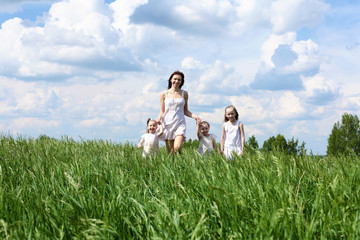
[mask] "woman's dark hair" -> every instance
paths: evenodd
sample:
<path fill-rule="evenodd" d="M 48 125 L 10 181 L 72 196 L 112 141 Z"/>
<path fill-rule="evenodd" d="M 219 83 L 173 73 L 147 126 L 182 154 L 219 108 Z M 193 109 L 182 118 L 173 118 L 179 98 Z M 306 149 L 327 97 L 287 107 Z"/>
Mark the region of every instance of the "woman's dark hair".
<path fill-rule="evenodd" d="M 233 108 L 235 113 L 235 119 L 238 120 L 239 115 L 236 109 L 233 105 L 230 105 L 225 108 L 225 113 L 224 122 L 230 121 L 229 120 L 226 116 L 226 110 L 229 108 Z"/>
<path fill-rule="evenodd" d="M 176 70 L 178 71 L 173 72 L 169 78 L 168 83 L 168 88 L 169 90 L 172 86 L 171 80 L 174 75 L 180 75 L 182 79 L 180 84 L 179 86 L 180 90 L 182 86 L 183 86 L 185 78 L 184 73 L 181 73 L 183 72 Z"/>

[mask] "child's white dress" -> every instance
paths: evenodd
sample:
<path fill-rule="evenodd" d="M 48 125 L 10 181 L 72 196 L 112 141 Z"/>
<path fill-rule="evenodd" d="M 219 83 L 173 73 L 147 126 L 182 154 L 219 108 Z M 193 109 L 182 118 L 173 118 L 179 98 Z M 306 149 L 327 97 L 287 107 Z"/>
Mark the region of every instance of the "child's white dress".
<path fill-rule="evenodd" d="M 216 140 L 216 135 L 212 134 L 207 135 L 209 136 L 204 136 L 204 135 L 200 133 L 200 142 L 198 150 L 201 155 L 205 154 L 206 152 L 211 153 L 211 152 L 214 148 L 213 147 L 213 140 L 217 141 Z"/>
<path fill-rule="evenodd" d="M 152 153 L 155 157 L 158 154 L 159 150 L 159 141 L 158 134 L 156 131 L 154 134 L 150 133 L 143 134 L 141 137 L 142 140 L 144 140 L 144 144 L 142 154 L 143 158 L 147 158 L 145 157 Z"/>
<path fill-rule="evenodd" d="M 182 97 L 180 98 L 169 98 L 167 94 L 167 91 L 165 91 L 165 110 L 163 122 L 164 126 L 163 125 L 164 129 L 163 135 L 159 138 L 161 138 L 161 140 L 174 140 L 175 136 L 179 135 L 183 135 L 185 138 L 186 128 L 186 124 L 184 112 L 185 102 L 184 96 L 184 92 L 182 89 Z"/>
<path fill-rule="evenodd" d="M 238 120 L 237 120 L 235 125 L 233 126 L 229 121 L 224 123 L 225 133 L 224 153 L 224 154 L 226 158 L 232 158 L 234 157 L 233 152 L 234 152 L 238 155 L 242 154 L 241 137 L 239 126 L 240 123 L 242 123 Z"/>

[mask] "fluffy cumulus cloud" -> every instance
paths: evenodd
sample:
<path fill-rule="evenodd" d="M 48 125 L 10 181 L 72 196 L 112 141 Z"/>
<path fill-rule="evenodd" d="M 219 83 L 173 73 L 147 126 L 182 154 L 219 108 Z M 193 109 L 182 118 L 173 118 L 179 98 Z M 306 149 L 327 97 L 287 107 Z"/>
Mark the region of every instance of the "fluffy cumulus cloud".
<path fill-rule="evenodd" d="M 321 61 L 317 44 L 310 39 L 305 41 L 296 41 L 294 33 L 283 36 L 271 36 L 264 44 L 263 62 L 256 75 L 251 87 L 255 89 L 282 90 L 303 90 L 304 88 L 302 79 L 303 77 L 312 76 L 319 72 Z M 272 53 L 271 57 L 269 59 L 269 53 Z M 270 51 L 272 47 L 274 50 Z"/>
<path fill-rule="evenodd" d="M 121 30 L 113 27 L 113 10 L 101 1 L 94 0 L 88 1 L 79 1 L 72 0 L 54 3 L 51 7 L 45 20 L 44 26 L 29 26 L 24 23 L 22 19 L 18 18 L 11 19 L 3 23 L 0 33 L 0 37 L 3 41 L 0 50 L 0 54 L 4 56 L 9 56 L 7 59 L 1 58 L 1 73 L 5 75 L 24 77 L 35 77 L 58 76 L 67 77 L 73 74 L 80 74 L 84 71 L 139 71 L 146 63 L 140 60 L 131 53 L 131 49 L 127 47 L 127 39 L 123 37 Z"/>
<path fill-rule="evenodd" d="M 241 81 L 242 75 L 239 76 L 235 71 L 235 67 L 229 64 L 224 64 L 222 61 L 218 60 L 212 63 L 206 64 L 201 64 L 200 61 L 187 57 L 182 62 L 182 66 L 184 70 L 188 70 L 190 72 L 190 76 L 194 79 L 190 85 L 191 88 L 198 93 L 227 93 L 238 94 L 241 90 Z M 230 90 L 228 86 L 232 86 Z"/>
<path fill-rule="evenodd" d="M 336 84 L 330 81 L 326 81 L 323 76 L 319 75 L 316 75 L 311 77 L 307 78 L 304 79 L 304 84 L 306 89 L 305 98 L 308 103 L 315 105 L 322 105 L 336 101 L 337 98 L 340 97 L 339 89 L 341 89 Z"/>
<path fill-rule="evenodd" d="M 358 86 L 358 71 L 359 38 L 356 28 L 349 25 L 342 29 L 341 39 L 326 21 L 331 17 L 332 22 L 339 19 L 329 13 L 344 11 L 360 4 L 344 5 L 339 11 L 327 1 L 317 0 L 274 1 L 258 0 L 245 1 L 239 0 L 166 1 L 162 0 L 116 0 L 112 1 L 94 0 L 65 0 L 53 1 L 17 0 L 19 1 L 0 1 L 0 56 L 0 97 L 0 131 L 36 136 L 44 133 L 53 136 L 67 135 L 84 138 L 110 138 L 116 140 L 137 140 L 144 130 L 147 117 L 156 118 L 159 112 L 159 94 L 167 88 L 167 80 L 172 71 L 179 69 L 186 74 L 184 89 L 189 92 L 189 109 L 211 123 L 211 131 L 220 138 L 225 106 L 232 104 L 237 107 L 241 120 L 245 123 L 246 136 L 255 135 L 260 144 L 270 136 L 281 133 L 288 138 L 297 137 L 324 154 L 327 137 L 333 124 L 345 110 L 360 114 L 360 94 L 354 86 Z M 25 9 L 33 4 L 47 4 L 47 9 L 32 16 Z M 195 138 L 195 123 L 187 117 L 188 127 L 187 138 Z M 359 19 L 353 10 L 350 19 Z"/>

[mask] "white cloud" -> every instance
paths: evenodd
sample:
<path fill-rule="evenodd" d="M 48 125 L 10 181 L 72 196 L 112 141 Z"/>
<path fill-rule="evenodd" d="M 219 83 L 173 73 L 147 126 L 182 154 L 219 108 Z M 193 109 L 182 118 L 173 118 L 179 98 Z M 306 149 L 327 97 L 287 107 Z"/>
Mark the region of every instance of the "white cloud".
<path fill-rule="evenodd" d="M 240 87 L 244 86 L 243 77 L 240 73 L 236 71 L 235 67 L 230 64 L 226 64 L 219 60 L 209 64 L 204 64 L 200 61 L 193 58 L 188 57 L 182 60 L 182 68 L 190 72 L 190 77 L 192 81 L 188 83 L 189 89 L 193 92 L 204 95 L 209 94 L 217 94 L 221 93 L 234 94 L 238 94 L 246 90 Z"/>
<path fill-rule="evenodd" d="M 58 127 L 60 123 L 60 121 L 54 120 L 50 120 L 38 118 L 28 117 L 22 117 L 20 118 L 15 119 L 9 124 L 9 128 L 13 134 L 31 133 L 32 134 L 36 133 L 40 135 L 40 134 L 44 134 L 51 129 Z"/>
<path fill-rule="evenodd" d="M 313 27 L 320 23 L 323 19 L 325 14 L 329 9 L 329 5 L 319 0 L 295 0 L 291 1 L 283 0 L 278 0 L 273 2 L 272 3 L 271 8 L 272 12 L 271 21 L 273 25 L 273 31 L 278 33 L 282 33 L 301 29 L 303 27 Z"/>
<path fill-rule="evenodd" d="M 272 106 L 275 111 L 276 116 L 273 116 L 273 118 L 278 118 L 282 119 L 283 118 L 288 119 L 295 118 L 302 114 L 305 110 L 303 107 L 299 97 L 295 96 L 295 94 L 291 92 L 284 92 L 286 93 L 282 94 L 278 100 L 276 99 L 272 105 L 274 106 Z"/>
<path fill-rule="evenodd" d="M 318 73 L 322 62 L 325 61 L 319 55 L 318 45 L 311 40 L 301 41 L 296 41 L 295 39 L 296 35 L 292 33 L 288 33 L 281 36 L 273 35 L 264 43 L 262 47 L 263 53 L 262 57 L 263 61 L 254 80 L 251 84 L 251 87 L 255 89 L 284 90 L 302 90 L 304 89 L 302 78 L 305 76 L 312 76 Z"/>
<path fill-rule="evenodd" d="M 217 1 L 213 0 L 191 1 L 190 0 L 182 1 L 177 0 L 170 3 L 164 1 L 154 0 L 135 9 L 134 14 L 130 17 L 131 23 L 138 24 L 152 24 L 166 27 L 186 34 L 218 37 L 229 36 L 243 36 L 246 32 L 259 27 L 265 27 L 270 28 L 271 24 L 269 18 L 269 10 L 271 2 L 267 1 L 235 1 L 227 0 Z"/>
<path fill-rule="evenodd" d="M 52 5 L 49 11 L 49 23 L 50 23 L 64 29 L 74 30 L 75 32 L 79 31 L 83 31 L 87 35 L 93 36 L 98 40 L 102 40 L 106 36 L 101 36 L 100 33 L 105 33 L 112 30 L 111 28 L 107 28 L 110 22 L 109 16 L 111 12 L 102 1 L 94 0 L 69 0 L 56 3 Z"/>
<path fill-rule="evenodd" d="M 310 134 L 311 133 L 307 126 L 306 122 L 304 121 L 300 121 L 292 127 L 291 134 L 293 136 L 301 136 L 306 134 Z"/>
<path fill-rule="evenodd" d="M 272 57 L 274 54 L 279 45 L 283 44 L 284 45 L 290 44 L 296 40 L 296 33 L 294 32 L 288 32 L 286 33 L 281 35 L 271 34 L 269 38 L 264 42 L 261 48 L 262 53 L 262 57 L 261 58 L 267 68 L 274 68 L 275 66 L 273 62 L 272 61 Z"/>
<path fill-rule="evenodd" d="M 14 108 L 7 103 L 5 102 L 0 102 L 0 114 L 3 116 L 10 116 L 12 113 L 14 109 Z"/>
<path fill-rule="evenodd" d="M 0 37 L 1 41 L 0 50 L 0 56 L 8 56 L 0 58 L 0 69 L 1 73 L 9 73 L 16 72 L 20 64 L 20 60 L 22 55 L 21 43 L 20 40 L 22 32 L 25 29 L 22 25 L 22 20 L 19 18 L 16 18 L 9 20 L 2 24 L 2 28 L 0 30 Z"/>
<path fill-rule="evenodd" d="M 319 48 L 317 44 L 315 43 L 310 39 L 309 39 L 305 41 L 296 41 L 291 44 L 291 50 L 292 50 L 297 54 L 297 58 L 295 60 L 291 65 L 287 66 L 284 67 L 283 72 L 288 73 L 294 73 L 301 72 L 304 74 L 308 75 L 308 74 L 312 75 L 314 71 L 318 71 L 320 65 L 323 59 L 320 58 L 319 53 Z"/>
<path fill-rule="evenodd" d="M 203 120 L 208 122 L 211 124 L 222 124 L 224 120 L 224 111 L 225 107 L 223 108 L 219 108 L 213 109 L 213 112 L 207 112 L 199 114 L 199 117 Z"/>
<path fill-rule="evenodd" d="M 110 4 L 110 6 L 114 12 L 113 16 L 114 20 L 113 25 L 116 29 L 120 29 L 126 35 L 128 31 L 131 27 L 129 18 L 135 9 L 139 6 L 148 2 L 147 0 L 135 0 L 131 1 L 123 0 L 116 0 Z"/>
<path fill-rule="evenodd" d="M 186 59 L 185 57 L 181 63 L 182 70 L 183 69 L 190 69 L 188 70 L 195 69 L 200 69 L 200 70 L 204 68 L 204 67 L 200 61 L 195 59 L 191 57 L 186 57 Z"/>
<path fill-rule="evenodd" d="M 231 104 L 235 106 L 237 109 L 240 118 L 246 121 L 254 123 L 263 122 L 269 119 L 270 115 L 267 109 L 269 105 L 268 102 L 267 96 L 262 95 L 254 96 L 247 96 L 246 95 L 237 97 L 235 96 L 230 98 Z"/>
<path fill-rule="evenodd" d="M 94 118 L 90 119 L 86 119 L 79 122 L 78 127 L 93 128 L 95 128 L 103 126 L 106 122 L 106 120 L 102 118 Z"/>
<path fill-rule="evenodd" d="M 258 142 L 259 136 L 263 136 L 265 133 L 261 128 L 263 127 L 260 125 L 249 125 L 251 126 L 246 125 L 245 127 L 244 125 L 245 138 L 247 139 L 252 136 L 255 136 Z M 259 141 L 258 144 L 261 144 Z"/>
<path fill-rule="evenodd" d="M 4 39 L 0 52 L 3 56 L 9 56 L 9 58 L 0 60 L 0 73 L 15 76 L 32 77 L 41 76 L 43 77 L 61 75 L 65 77 L 75 73 L 81 72 L 84 68 L 88 70 L 113 70 L 117 71 L 130 70 L 139 70 L 151 62 L 147 61 L 141 62 L 138 58 L 134 56 L 130 49 L 126 47 L 126 39 L 122 36 L 121 32 L 113 27 L 112 11 L 108 6 L 97 0 L 85 1 L 77 1 L 71 0 L 54 3 L 51 7 L 49 11 L 48 17 L 44 19 L 44 26 L 28 26 L 24 24 L 22 20 L 18 18 L 10 19 L 3 24 L 0 33 L 0 39 Z"/>
<path fill-rule="evenodd" d="M 338 85 L 331 81 L 330 80 L 326 80 L 322 75 L 318 74 L 312 77 L 304 78 L 305 94 L 305 100 L 315 105 L 322 105 L 335 101 L 337 97 L 338 98 L 341 97 L 339 90 L 340 89 Z"/>

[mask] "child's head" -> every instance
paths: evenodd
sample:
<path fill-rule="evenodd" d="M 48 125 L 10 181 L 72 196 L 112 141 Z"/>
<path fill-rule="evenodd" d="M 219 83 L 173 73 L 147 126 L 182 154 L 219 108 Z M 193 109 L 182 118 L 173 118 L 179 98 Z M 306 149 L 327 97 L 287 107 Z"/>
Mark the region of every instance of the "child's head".
<path fill-rule="evenodd" d="M 180 90 L 182 86 L 183 86 L 185 78 L 184 73 L 181 73 L 183 72 L 176 70 L 178 71 L 173 72 L 169 78 L 168 83 L 168 88 L 169 90 L 172 86 L 172 81 L 171 83 L 172 78 L 176 75 L 181 77 L 181 82 L 179 86 L 179 88 Z"/>
<path fill-rule="evenodd" d="M 230 105 L 225 108 L 225 114 L 224 121 L 226 122 L 230 120 L 231 121 L 238 120 L 239 115 L 236 109 L 233 105 Z"/>
<path fill-rule="evenodd" d="M 157 122 L 154 120 L 150 118 L 147 121 L 147 133 L 155 133 L 157 129 Z"/>
<path fill-rule="evenodd" d="M 201 122 L 199 128 L 200 126 L 200 131 L 203 135 L 207 136 L 209 132 L 210 128 L 210 124 L 208 122 L 204 121 Z"/>

